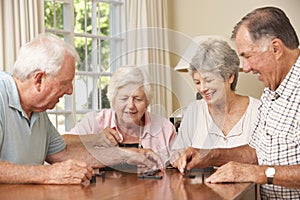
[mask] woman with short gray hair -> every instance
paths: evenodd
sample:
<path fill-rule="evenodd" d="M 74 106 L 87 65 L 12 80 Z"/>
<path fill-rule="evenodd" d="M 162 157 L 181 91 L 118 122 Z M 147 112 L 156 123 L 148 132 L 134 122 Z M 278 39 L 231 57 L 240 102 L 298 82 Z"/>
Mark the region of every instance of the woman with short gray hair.
<path fill-rule="evenodd" d="M 253 125 L 256 118 L 259 104 L 259 100 L 246 96 L 235 93 L 239 70 L 239 59 L 235 51 L 231 48 L 227 42 L 219 39 L 208 39 L 200 44 L 198 49 L 190 64 L 190 69 L 192 77 L 198 91 L 201 95 L 203 99 L 192 102 L 188 107 L 184 115 L 179 131 L 178 136 L 174 142 L 172 149 L 173 154 L 170 161 L 174 162 L 185 148 L 190 147 L 209 149 L 216 148 L 228 148 L 242 145 L 248 143 Z"/>
<path fill-rule="evenodd" d="M 148 112 L 147 109 L 150 104 L 152 96 L 151 93 L 151 87 L 145 68 L 137 66 L 122 66 L 112 75 L 108 89 L 107 96 L 110 102 L 111 109 L 103 109 L 99 112 L 93 112 L 87 113 L 83 119 L 71 130 L 71 134 L 78 134 L 82 135 L 87 134 L 102 134 L 105 138 L 107 146 L 132 147 L 136 147 L 140 148 L 139 151 L 150 149 L 156 153 L 161 157 L 162 161 L 166 161 L 170 155 L 171 144 L 176 134 L 173 124 L 167 119 L 161 116 Z"/>

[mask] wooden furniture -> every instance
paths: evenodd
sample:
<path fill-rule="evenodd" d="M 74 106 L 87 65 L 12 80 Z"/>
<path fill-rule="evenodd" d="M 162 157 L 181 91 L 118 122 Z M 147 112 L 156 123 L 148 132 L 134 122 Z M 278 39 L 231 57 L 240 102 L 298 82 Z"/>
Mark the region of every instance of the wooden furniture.
<path fill-rule="evenodd" d="M 255 184 L 251 183 L 210 184 L 202 183 L 203 179 L 210 174 L 205 173 L 196 176 L 195 178 L 187 178 L 183 176 L 175 169 L 167 169 L 163 175 L 163 179 L 139 179 L 136 173 L 128 173 L 116 171 L 105 171 L 105 177 L 96 177 L 96 183 L 84 185 L 54 185 L 14 184 L 0 184 L 0 199 L 20 199 L 25 200 L 30 199 L 59 199 L 63 200 L 100 199 L 120 199 L 124 200 L 147 199 L 153 200 L 166 199 L 176 199 L 181 200 L 206 199 L 241 199 L 243 196 L 251 191 L 254 192 Z M 255 194 L 253 194 L 253 199 L 255 199 Z"/>

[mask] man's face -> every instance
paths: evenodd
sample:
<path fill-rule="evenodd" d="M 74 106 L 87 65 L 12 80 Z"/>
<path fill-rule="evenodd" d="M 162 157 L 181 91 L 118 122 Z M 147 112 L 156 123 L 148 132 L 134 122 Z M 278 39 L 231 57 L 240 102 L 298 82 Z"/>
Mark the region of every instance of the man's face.
<path fill-rule="evenodd" d="M 275 59 L 271 51 L 272 49 L 268 46 L 266 50 L 262 51 L 258 41 L 256 44 L 252 42 L 249 32 L 245 26 L 241 26 L 237 33 L 236 38 L 236 44 L 239 56 L 242 56 L 243 71 L 247 73 L 251 71 L 258 75 L 258 79 L 263 82 L 263 84 L 271 89 L 276 89 L 278 83 L 277 76 L 277 70 L 276 66 Z"/>
<path fill-rule="evenodd" d="M 72 82 L 74 78 L 75 72 L 75 63 L 74 58 L 73 58 L 68 54 L 67 53 L 63 64 L 60 70 L 57 75 L 53 77 L 47 76 L 44 84 L 43 93 L 44 99 L 42 99 L 43 106 L 45 110 L 54 108 L 57 103 L 58 103 L 60 98 L 65 94 L 71 95 L 73 91 L 73 84 Z"/>

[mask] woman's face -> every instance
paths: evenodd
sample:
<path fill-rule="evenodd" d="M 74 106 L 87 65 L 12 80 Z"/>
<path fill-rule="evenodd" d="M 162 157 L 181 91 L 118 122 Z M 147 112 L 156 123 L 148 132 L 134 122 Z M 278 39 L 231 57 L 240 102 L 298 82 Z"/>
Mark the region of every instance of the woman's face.
<path fill-rule="evenodd" d="M 116 113 L 117 117 L 119 123 L 133 123 L 137 125 L 142 125 L 141 121 L 147 109 L 148 103 L 144 90 L 144 88 L 137 84 L 132 84 L 120 88 L 118 91 L 114 101 L 114 109 Z"/>
<path fill-rule="evenodd" d="M 220 100 L 223 102 L 226 96 L 226 93 L 230 91 L 230 84 L 232 83 L 233 77 L 228 80 L 224 80 L 222 76 L 221 75 L 210 72 L 194 72 L 192 77 L 198 91 L 206 102 L 209 103 L 213 104 L 219 102 Z"/>

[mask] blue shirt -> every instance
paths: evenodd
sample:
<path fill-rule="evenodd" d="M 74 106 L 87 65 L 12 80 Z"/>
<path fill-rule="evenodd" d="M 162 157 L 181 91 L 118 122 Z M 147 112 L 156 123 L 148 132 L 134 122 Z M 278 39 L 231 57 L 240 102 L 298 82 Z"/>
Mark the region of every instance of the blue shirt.
<path fill-rule="evenodd" d="M 47 155 L 55 154 L 63 150 L 66 145 L 61 135 L 57 131 L 50 121 L 46 112 L 34 112 L 31 117 L 31 119 L 28 118 L 21 106 L 18 91 L 14 80 L 11 75 L 4 72 L 0 72 L 0 161 L 7 161 L 18 164 L 43 164 Z"/>

